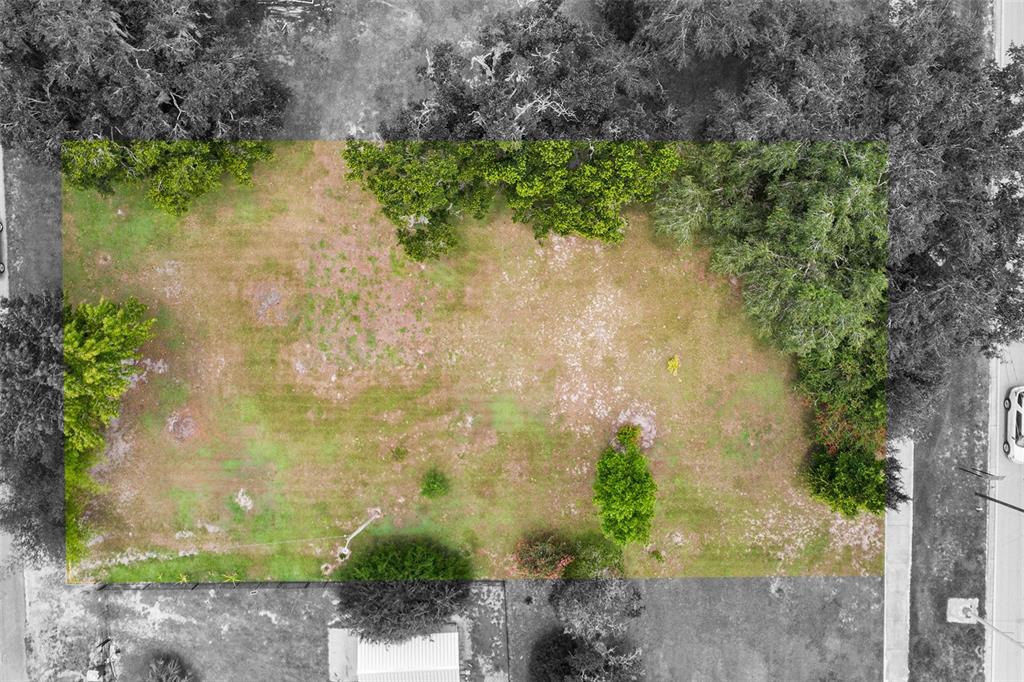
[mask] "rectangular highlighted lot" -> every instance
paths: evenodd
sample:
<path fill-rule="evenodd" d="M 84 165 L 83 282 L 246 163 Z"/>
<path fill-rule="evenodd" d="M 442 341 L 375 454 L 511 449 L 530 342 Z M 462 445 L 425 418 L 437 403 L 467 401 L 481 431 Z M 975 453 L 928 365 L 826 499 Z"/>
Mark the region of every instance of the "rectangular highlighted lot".
<path fill-rule="evenodd" d="M 65 148 L 63 248 L 67 339 L 69 427 L 96 431 L 98 441 L 69 454 L 69 575 L 75 581 L 155 581 L 318 580 L 329 578 L 860 575 L 881 573 L 885 354 L 885 148 L 869 145 L 665 145 L 558 143 L 482 148 L 404 146 L 390 157 L 376 145 L 296 142 L 267 145 L 248 157 L 252 179 L 210 165 L 208 192 L 190 184 L 203 153 L 160 151 L 180 165 L 160 175 L 151 170 L 111 171 L 110 185 L 97 192 L 95 148 Z M 75 363 L 116 327 L 121 345 L 111 341 L 114 410 L 99 414 Z M 808 194 L 800 201 L 784 192 L 799 183 Z M 136 162 L 107 155 L 111 167 Z"/>

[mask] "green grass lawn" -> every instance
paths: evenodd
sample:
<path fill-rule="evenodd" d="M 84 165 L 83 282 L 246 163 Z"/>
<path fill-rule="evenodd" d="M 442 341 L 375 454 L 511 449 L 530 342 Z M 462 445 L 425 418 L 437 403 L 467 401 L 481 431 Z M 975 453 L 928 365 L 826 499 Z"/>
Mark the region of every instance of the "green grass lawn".
<path fill-rule="evenodd" d="M 842 520 L 807 495 L 797 473 L 806 451 L 806 407 L 792 389 L 790 361 L 756 341 L 733 286 L 708 271 L 706 254 L 673 247 L 650 235 L 645 214 L 631 214 L 628 239 L 616 247 L 558 237 L 538 245 L 529 228 L 512 223 L 503 211 L 463 226 L 463 246 L 443 261 L 423 265 L 407 260 L 372 198 L 344 178 L 339 143 L 281 143 L 274 160 L 257 168 L 251 188 L 229 183 L 178 219 L 155 213 L 139 191 L 122 188 L 110 197 L 65 190 L 64 283 L 70 301 L 136 296 L 157 320 L 154 340 L 141 350 L 148 363 L 145 377 L 126 395 L 107 461 L 95 475 L 104 489 L 87 516 L 95 537 L 86 561 L 71 570 L 74 579 L 148 581 L 321 578 L 320 567 L 374 507 L 385 515 L 352 543 L 354 553 L 378 536 L 428 534 L 470 554 L 478 577 L 516 576 L 511 554 L 522 535 L 545 527 L 575 535 L 599 528 L 592 500 L 593 464 L 622 421 L 647 419 L 658 431 L 647 453 L 659 490 L 651 547 L 627 547 L 626 572 L 635 576 L 880 573 L 881 531 L 878 519 Z M 423 496 L 423 477 L 435 469 L 450 482 L 447 494 Z M 147 551 L 166 558 L 116 564 L 118 559 Z M 665 365 L 673 355 L 681 361 L 675 375 Z M 168 426 L 188 422 L 184 434 Z"/>

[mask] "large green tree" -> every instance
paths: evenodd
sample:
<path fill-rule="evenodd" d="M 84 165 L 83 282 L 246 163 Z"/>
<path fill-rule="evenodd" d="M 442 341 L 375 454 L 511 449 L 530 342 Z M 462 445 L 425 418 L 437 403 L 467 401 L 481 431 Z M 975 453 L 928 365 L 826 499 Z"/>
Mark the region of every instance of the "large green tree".
<path fill-rule="evenodd" d="M 59 293 L 42 294 L 0 299 L 0 527 L 13 537 L 15 560 L 32 563 L 60 557 L 64 549 L 64 523 L 62 425 L 64 370 L 62 352 L 62 308 Z"/>
<path fill-rule="evenodd" d="M 672 146 L 663 143 L 553 140 L 524 142 L 479 141 L 458 143 L 445 141 L 349 142 L 344 153 L 351 175 L 359 179 L 377 198 L 385 215 L 398 225 L 398 239 L 414 259 L 433 258 L 450 250 L 458 241 L 453 222 L 461 215 L 483 216 L 496 194 L 502 193 L 516 220 L 531 225 L 539 238 L 551 233 L 576 234 L 610 242 L 621 241 L 627 224 L 620 211 L 630 203 L 650 201 L 656 188 L 675 168 L 679 161 Z"/>
<path fill-rule="evenodd" d="M 562 0 L 539 0 L 514 11 L 501 12 L 486 22 L 469 48 L 442 41 L 429 50 L 426 64 L 418 72 L 429 93 L 421 100 L 409 104 L 380 128 L 385 139 L 467 140 L 560 139 L 599 138 L 632 139 L 667 130 L 663 91 L 651 73 L 652 60 L 646 52 L 630 48 L 605 31 L 596 32 L 560 10 Z"/>
<path fill-rule="evenodd" d="M 713 247 L 712 267 L 742 279 L 744 304 L 759 333 L 779 349 L 796 356 L 802 387 L 819 407 L 819 440 L 831 445 L 852 437 L 878 449 L 886 421 L 885 399 L 887 298 L 886 260 L 888 249 L 886 147 L 876 143 L 714 143 L 682 145 L 682 169 L 655 204 L 655 228 L 685 242 L 694 238 Z"/>
<path fill-rule="evenodd" d="M 969 352 L 987 351 L 1024 334 L 1024 281 L 1019 268 L 1024 251 L 1020 237 L 1024 230 L 1018 205 L 1024 156 L 1024 140 L 1018 133 L 1024 121 L 1024 50 L 1011 50 L 1012 64 L 1000 70 L 991 60 L 982 17 L 961 14 L 949 3 L 931 2 L 869 5 L 864 12 L 848 6 L 781 0 L 753 3 L 742 0 L 674 0 L 663 4 L 653 3 L 643 30 L 664 56 L 677 61 L 720 54 L 741 60 L 746 79 L 737 91 L 720 93 L 720 104 L 707 120 L 707 136 L 720 139 L 797 140 L 830 138 L 887 140 L 889 146 L 890 234 L 887 269 L 890 281 L 889 388 L 891 433 L 913 435 L 925 424 L 944 389 L 951 361 Z"/>
<path fill-rule="evenodd" d="M 108 138 L 214 139 L 264 136 L 278 126 L 287 97 L 284 87 L 268 76 L 257 51 L 251 24 L 237 20 L 242 3 L 235 0 L 22 0 L 8 0 L 0 5 L 0 108 L 0 139 L 9 142 L 44 143 L 55 150 L 62 139 L 102 136 Z"/>

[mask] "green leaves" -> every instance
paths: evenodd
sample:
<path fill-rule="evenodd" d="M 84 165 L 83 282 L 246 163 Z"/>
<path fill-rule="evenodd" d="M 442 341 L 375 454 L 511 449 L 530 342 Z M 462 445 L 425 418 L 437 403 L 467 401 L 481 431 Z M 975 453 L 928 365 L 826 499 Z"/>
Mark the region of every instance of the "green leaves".
<path fill-rule="evenodd" d="M 451 489 L 451 482 L 447 475 L 438 468 L 434 467 L 425 472 L 421 482 L 421 493 L 424 497 L 431 498 L 438 498 L 447 495 Z"/>
<path fill-rule="evenodd" d="M 437 257 L 451 250 L 457 242 L 454 221 L 465 214 L 483 218 L 497 193 L 502 193 L 516 221 L 531 224 L 538 237 L 551 233 L 576 234 L 612 243 L 623 239 L 626 223 L 620 211 L 629 204 L 649 201 L 659 184 L 680 162 L 672 146 L 663 143 L 550 141 L 526 142 L 392 142 L 380 145 L 352 140 L 343 153 L 352 177 L 358 178 L 380 201 L 383 213 L 398 226 L 398 238 L 411 257 L 420 260 Z"/>
<path fill-rule="evenodd" d="M 617 437 L 618 447 L 608 447 L 598 461 L 594 486 L 594 500 L 599 509 L 602 531 L 607 537 L 620 545 L 625 545 L 631 542 L 645 543 L 649 541 L 655 504 L 656 485 L 647 465 L 647 461 L 640 449 L 639 429 L 633 426 L 626 426 L 620 430 Z"/>
<path fill-rule="evenodd" d="M 674 171 L 680 161 L 673 148 L 664 144 L 639 142 L 578 142 L 556 141 L 524 143 L 516 154 L 497 159 L 494 170 L 488 177 L 502 189 L 516 221 L 532 224 L 537 236 L 553 233 L 564 235 L 575 234 L 608 242 L 617 242 L 624 238 L 626 223 L 620 210 L 629 204 L 649 201 L 660 181 Z"/>
<path fill-rule="evenodd" d="M 484 181 L 482 172 L 485 160 L 479 157 L 475 145 L 441 142 L 398 142 L 381 145 L 362 141 L 349 141 L 343 153 L 351 177 L 361 180 L 366 188 L 376 196 L 385 215 L 398 226 L 398 239 L 412 259 L 419 260 L 436 258 L 450 251 L 458 243 L 453 221 L 464 213 L 481 218 L 489 207 L 494 192 Z"/>
<path fill-rule="evenodd" d="M 883 446 L 886 424 L 887 341 L 888 303 L 887 149 L 877 143 L 743 143 L 683 144 L 681 171 L 656 200 L 655 228 L 685 243 L 697 239 L 712 246 L 714 269 L 742 279 L 744 305 L 759 334 L 777 348 L 796 357 L 800 386 L 816 408 L 812 435 L 821 451 L 811 464 L 809 479 L 813 494 L 844 513 L 866 510 L 878 513 L 884 508 L 885 475 L 875 455 Z"/>
<path fill-rule="evenodd" d="M 336 577 L 343 580 L 386 581 L 421 581 L 428 580 L 451 581 L 469 580 L 472 576 L 472 564 L 464 554 L 428 537 L 389 537 L 375 540 L 370 546 L 353 550 L 353 556 L 339 571 Z"/>
<path fill-rule="evenodd" d="M 880 515 L 885 510 L 887 485 L 885 461 L 878 458 L 873 451 L 853 447 L 841 449 L 836 455 L 821 451 L 815 455 L 809 467 L 808 478 L 811 491 L 814 496 L 830 505 L 832 509 L 848 517 L 855 517 L 861 510 Z"/>
<path fill-rule="evenodd" d="M 230 21 L 232 3 L 212 3 L 205 0 L 153 0 L 145 3 L 122 0 L 58 1 L 10 0 L 0 5 L 0 93 L 0 113 L 5 141 L 15 140 L 38 150 L 41 143 L 55 152 L 63 139 L 262 139 L 279 126 L 288 95 L 283 86 L 269 75 L 254 33 L 259 22 Z"/>
<path fill-rule="evenodd" d="M 61 302 L 59 291 L 38 295 L 17 296 L 0 300 L 0 463 L 0 527 L 12 536 L 17 559 L 32 563 L 61 556 L 64 545 L 64 514 L 63 499 L 59 493 L 63 479 L 63 464 L 61 416 L 64 369 L 61 348 Z"/>
<path fill-rule="evenodd" d="M 88 495 L 96 490 L 96 485 L 87 474 L 104 444 L 104 430 L 119 411 L 121 398 L 129 386 L 134 362 L 139 359 L 138 348 L 150 338 L 154 320 L 145 320 L 146 308 L 133 298 L 119 304 L 101 299 L 96 305 L 83 303 L 75 307 L 66 306 L 64 310 L 63 354 L 64 358 L 64 455 L 68 562 L 79 559 L 84 547 L 84 532 L 79 519 Z"/>
<path fill-rule="evenodd" d="M 817 410 L 815 439 L 831 453 L 851 442 L 871 451 L 879 450 L 884 433 L 888 296 L 887 149 L 878 143 L 743 143 L 683 144 L 681 172 L 658 198 L 655 214 L 656 229 L 686 242 L 695 236 L 712 246 L 714 269 L 742 278 L 744 306 L 760 334 L 774 346 L 796 356 L 802 390 L 814 401 Z"/>
<path fill-rule="evenodd" d="M 227 173 L 243 184 L 251 182 L 252 167 L 255 163 L 273 157 L 269 143 L 252 141 L 143 141 L 123 143 L 106 140 L 66 141 L 61 150 L 62 177 L 73 187 L 111 193 L 117 183 L 142 183 L 148 186 L 147 194 L 155 206 L 173 215 L 184 214 L 196 199 L 219 188 L 222 177 Z"/>

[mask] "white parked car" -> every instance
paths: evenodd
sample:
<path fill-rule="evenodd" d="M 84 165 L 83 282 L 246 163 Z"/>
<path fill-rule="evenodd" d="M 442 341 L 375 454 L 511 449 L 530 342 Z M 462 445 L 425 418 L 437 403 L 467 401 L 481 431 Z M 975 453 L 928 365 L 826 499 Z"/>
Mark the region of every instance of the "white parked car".
<path fill-rule="evenodd" d="M 1004 399 L 1003 405 L 1006 412 L 1006 439 L 1003 445 L 1003 451 L 1012 462 L 1019 463 L 1024 463 L 1024 386 L 1018 386 L 1011 389 L 1008 397 Z"/>

